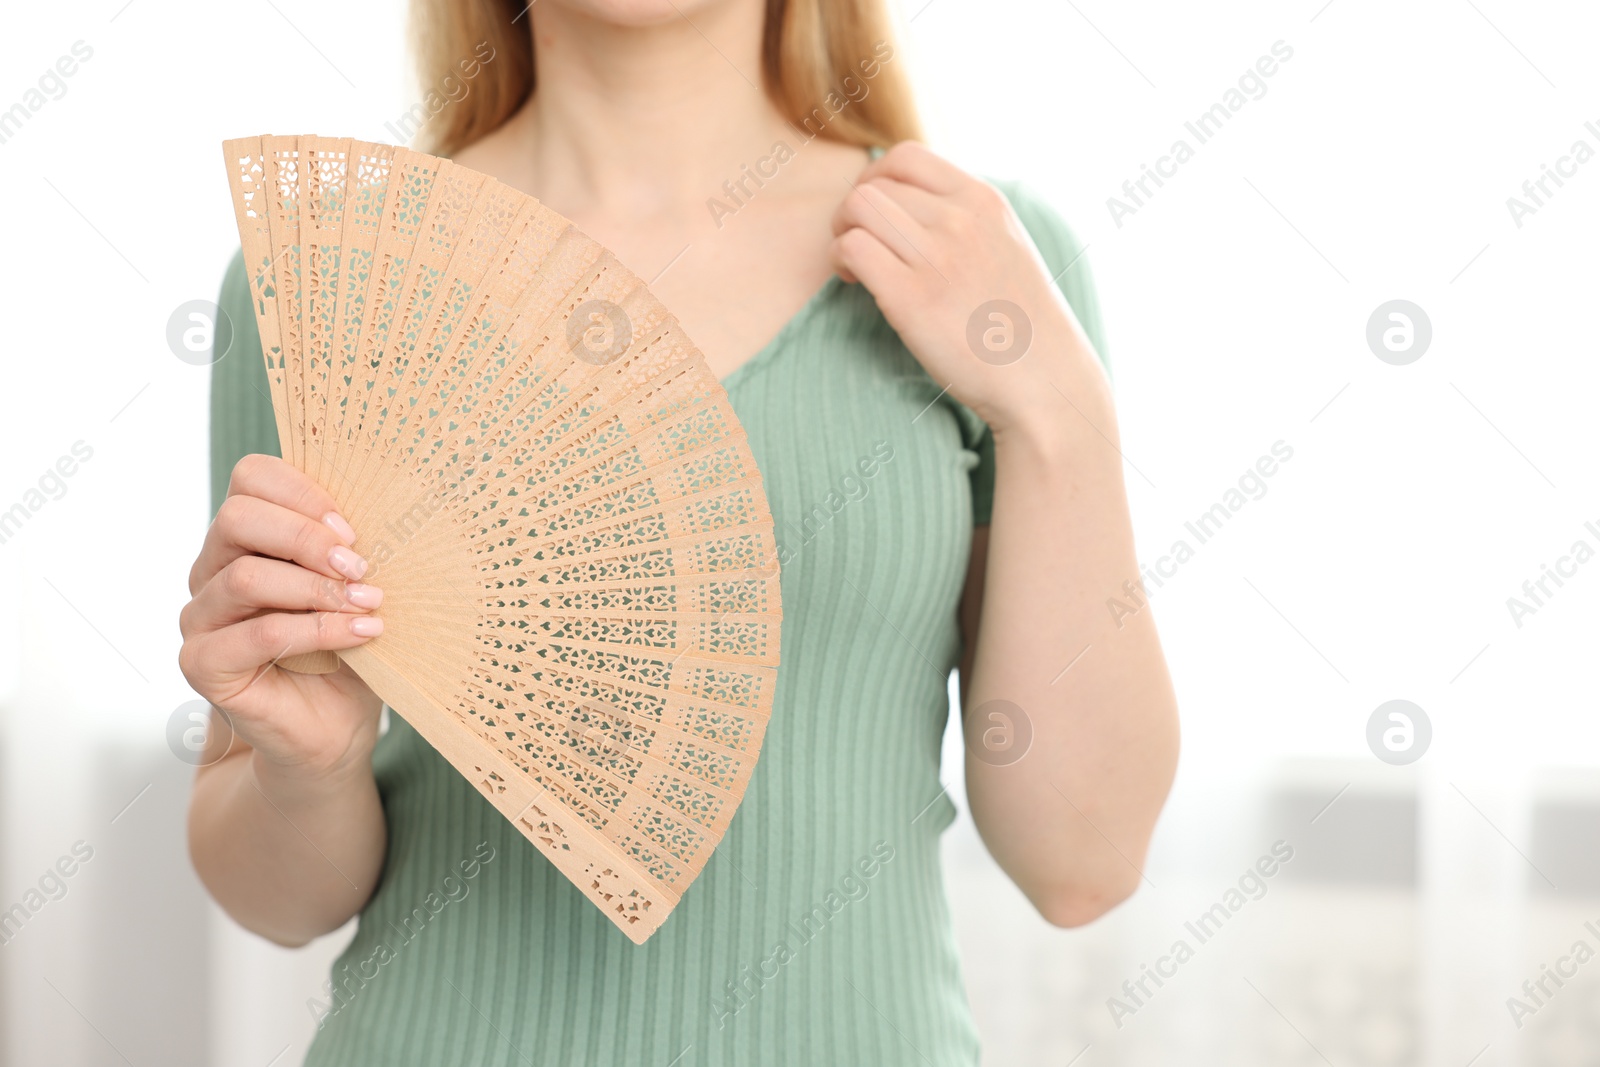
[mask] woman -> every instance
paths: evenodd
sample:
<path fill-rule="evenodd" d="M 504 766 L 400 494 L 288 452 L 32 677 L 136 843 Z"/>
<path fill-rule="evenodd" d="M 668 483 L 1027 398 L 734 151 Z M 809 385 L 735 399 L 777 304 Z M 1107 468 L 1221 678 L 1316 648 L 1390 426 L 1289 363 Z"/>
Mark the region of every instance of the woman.
<path fill-rule="evenodd" d="M 632 945 L 397 716 L 380 739 L 378 699 L 351 673 L 299 676 L 273 666 L 282 655 L 355 646 L 381 633 L 381 590 L 362 583 L 361 541 L 323 490 L 276 458 L 272 421 L 240 263 L 229 270 L 223 300 L 247 343 L 214 377 L 213 456 L 220 509 L 192 572 L 181 665 L 194 688 L 226 713 L 238 737 L 195 781 L 190 833 L 194 863 L 215 898 L 240 924 L 282 945 L 300 945 L 360 914 L 359 930 L 321 998 L 310 1064 L 974 1064 L 979 1056 L 940 878 L 937 838 L 955 815 L 938 777 L 948 671 L 960 663 L 972 815 L 993 856 L 1051 924 L 1082 925 L 1130 895 L 1176 763 L 1175 701 L 1149 611 L 1107 613 L 1138 581 L 1109 387 L 1097 360 L 1098 319 L 1080 249 L 1050 210 L 1013 187 L 1003 194 L 924 149 L 880 0 L 545 0 L 422 0 L 422 83 L 459 98 L 434 116 L 426 146 L 537 196 L 613 250 L 674 311 L 727 388 L 760 464 L 779 535 L 784 613 L 782 670 L 760 765 L 728 835 L 664 927 L 643 948 Z"/>

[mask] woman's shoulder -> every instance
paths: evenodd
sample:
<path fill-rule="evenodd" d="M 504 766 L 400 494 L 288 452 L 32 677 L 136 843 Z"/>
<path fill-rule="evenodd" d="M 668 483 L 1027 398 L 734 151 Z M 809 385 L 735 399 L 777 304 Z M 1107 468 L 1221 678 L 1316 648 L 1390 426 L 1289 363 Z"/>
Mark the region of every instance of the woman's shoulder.
<path fill-rule="evenodd" d="M 1054 270 L 1059 270 L 1081 254 L 1084 246 L 1068 223 L 1049 201 L 1024 180 L 988 178 L 988 183 L 1003 193 L 1036 245 Z M 1066 261 L 1058 265 L 1052 261 L 1063 257 Z"/>
<path fill-rule="evenodd" d="M 988 178 L 988 183 L 1002 192 L 1038 250 L 1052 278 L 1065 296 L 1104 364 L 1109 365 L 1097 292 L 1087 253 L 1089 245 L 1081 240 L 1063 217 L 1047 200 L 1024 181 Z"/>

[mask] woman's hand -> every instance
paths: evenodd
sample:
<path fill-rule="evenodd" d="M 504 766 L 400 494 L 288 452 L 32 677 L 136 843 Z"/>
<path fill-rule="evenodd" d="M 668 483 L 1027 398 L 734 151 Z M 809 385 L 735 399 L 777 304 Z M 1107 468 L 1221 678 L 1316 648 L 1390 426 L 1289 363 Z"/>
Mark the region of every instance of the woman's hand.
<path fill-rule="evenodd" d="M 180 614 L 180 666 L 193 690 L 227 715 L 234 730 L 276 774 L 291 778 L 321 778 L 366 766 L 377 736 L 380 701 L 347 666 L 325 676 L 297 674 L 275 666 L 284 657 L 320 650 L 341 650 L 359 645 L 382 632 L 382 620 L 369 613 L 381 603 L 381 590 L 358 582 L 367 566 L 351 547 L 356 537 L 327 492 L 283 460 L 262 454 L 242 458 L 233 470 L 228 495 L 209 531 L 188 579 L 192 598 Z"/>
<path fill-rule="evenodd" d="M 1103 411 L 1109 409 L 1109 393 L 1089 342 L 1005 196 L 914 142 L 901 142 L 869 165 L 834 214 L 831 262 L 846 281 L 859 281 L 872 293 L 885 318 L 932 377 L 1001 436 L 1018 427 L 1045 433 L 1069 414 L 1067 395 L 1084 410 L 1086 401 Z"/>
<path fill-rule="evenodd" d="M 298 675 L 275 665 L 285 656 L 355 647 L 381 632 L 382 621 L 369 613 L 382 601 L 380 591 L 359 581 L 367 566 L 351 547 L 356 537 L 327 492 L 281 459 L 252 454 L 233 469 L 229 491 L 190 574 L 191 600 L 181 614 L 181 669 L 196 692 L 226 713 L 238 740 L 214 730 L 192 797 L 189 824 L 190 852 L 197 872 L 218 903 L 243 926 L 282 945 L 299 945 L 338 927 L 361 909 L 379 879 L 386 850 L 386 823 L 370 759 L 377 735 L 380 701 L 348 667 L 326 675 Z"/>

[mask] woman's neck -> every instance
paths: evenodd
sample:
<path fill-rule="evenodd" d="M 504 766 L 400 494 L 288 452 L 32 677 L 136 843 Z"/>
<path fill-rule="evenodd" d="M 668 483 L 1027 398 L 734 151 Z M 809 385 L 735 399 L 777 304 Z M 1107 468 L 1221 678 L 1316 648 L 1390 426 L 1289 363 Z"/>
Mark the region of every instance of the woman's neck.
<path fill-rule="evenodd" d="M 494 136 L 502 172 L 567 216 L 603 215 L 619 222 L 646 222 L 689 209 L 699 210 L 725 178 L 793 132 L 761 88 L 762 4 L 726 1 L 697 7 L 690 20 L 675 13 L 650 26 L 624 26 L 601 22 L 559 4 L 537 5 L 531 10 L 538 89 L 521 110 Z"/>

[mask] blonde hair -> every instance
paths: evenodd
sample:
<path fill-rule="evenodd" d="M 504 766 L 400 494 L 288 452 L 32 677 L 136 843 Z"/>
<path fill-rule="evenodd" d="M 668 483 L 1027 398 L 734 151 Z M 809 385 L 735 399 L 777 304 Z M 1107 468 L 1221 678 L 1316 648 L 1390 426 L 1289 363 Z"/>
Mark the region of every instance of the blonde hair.
<path fill-rule="evenodd" d="M 894 32 L 884 0 L 767 0 L 762 49 L 763 87 L 785 118 L 810 135 L 863 147 L 884 147 L 922 135 L 904 63 L 894 63 Z M 426 89 L 457 84 L 463 74 L 471 79 L 470 89 L 422 117 L 418 144 L 427 151 L 449 156 L 500 127 L 531 95 L 537 80 L 524 0 L 412 0 L 412 47 L 419 83 Z M 483 58 L 485 45 L 493 59 L 467 66 L 470 57 Z"/>

